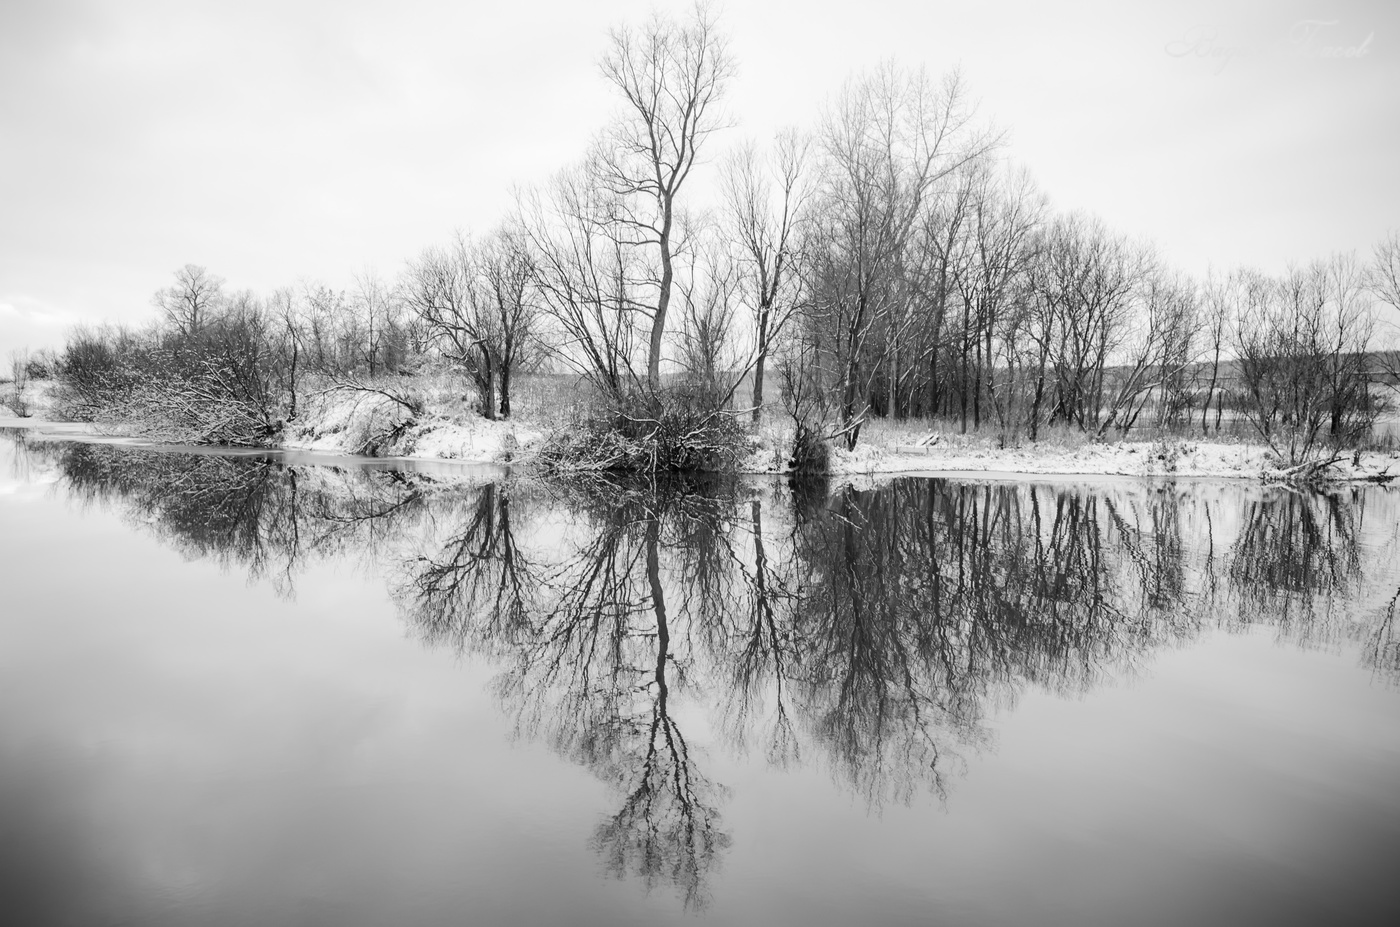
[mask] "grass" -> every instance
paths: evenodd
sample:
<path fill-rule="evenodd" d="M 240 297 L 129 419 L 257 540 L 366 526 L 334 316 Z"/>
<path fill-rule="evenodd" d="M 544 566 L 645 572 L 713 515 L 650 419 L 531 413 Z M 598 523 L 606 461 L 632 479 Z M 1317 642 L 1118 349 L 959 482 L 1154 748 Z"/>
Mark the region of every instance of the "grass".
<path fill-rule="evenodd" d="M 890 448 L 925 443 L 935 435 L 940 446 L 959 448 L 996 449 L 1034 444 L 1073 450 L 1094 443 L 1092 436 L 1076 428 L 1062 424 L 1042 426 L 1034 443 L 1025 430 L 1013 435 L 995 423 L 983 423 L 980 427 L 969 424 L 965 433 L 960 420 L 942 417 L 896 420 L 874 417 L 863 426 L 860 437 L 861 442 Z"/>
<path fill-rule="evenodd" d="M 593 388 L 582 378 L 573 374 L 555 374 L 540 373 L 517 375 L 512 384 L 512 418 L 538 425 L 548 429 L 565 427 L 587 416 L 593 405 Z"/>

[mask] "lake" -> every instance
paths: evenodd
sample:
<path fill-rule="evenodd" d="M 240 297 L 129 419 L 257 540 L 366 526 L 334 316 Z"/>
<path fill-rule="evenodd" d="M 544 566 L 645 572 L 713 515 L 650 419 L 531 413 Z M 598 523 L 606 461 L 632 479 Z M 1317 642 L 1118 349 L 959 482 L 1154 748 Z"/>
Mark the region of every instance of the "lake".
<path fill-rule="evenodd" d="M 0 879 L 8 922 L 29 925 L 710 924 L 1335 924 L 1400 922 L 1394 867 L 1400 859 L 1400 493 L 1378 486 L 1309 494 L 1236 481 L 900 479 L 876 485 L 791 484 L 782 480 L 542 481 L 487 468 L 319 465 L 277 456 L 158 452 L 117 445 L 32 440 L 15 431 L 0 437 Z"/>

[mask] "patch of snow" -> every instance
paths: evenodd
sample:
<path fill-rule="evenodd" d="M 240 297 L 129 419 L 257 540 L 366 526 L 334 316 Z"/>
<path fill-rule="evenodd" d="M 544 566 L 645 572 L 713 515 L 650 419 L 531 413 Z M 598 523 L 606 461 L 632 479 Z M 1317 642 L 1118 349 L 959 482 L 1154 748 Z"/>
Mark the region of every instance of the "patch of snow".
<path fill-rule="evenodd" d="M 342 391 L 320 394 L 308 402 L 297 422 L 287 428 L 281 443 L 284 448 L 330 454 L 453 460 L 477 463 L 507 462 L 538 445 L 544 436 L 536 429 L 511 422 L 491 421 L 475 416 L 459 417 L 431 416 L 415 421 L 404 406 L 388 398 L 372 393 Z"/>

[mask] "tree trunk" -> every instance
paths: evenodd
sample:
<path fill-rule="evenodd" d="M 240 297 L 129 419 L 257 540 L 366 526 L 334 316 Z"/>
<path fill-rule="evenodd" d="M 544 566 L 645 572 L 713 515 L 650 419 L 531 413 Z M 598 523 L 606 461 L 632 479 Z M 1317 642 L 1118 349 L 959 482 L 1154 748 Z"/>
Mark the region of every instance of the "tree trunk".
<path fill-rule="evenodd" d="M 488 420 L 496 420 L 495 391 L 495 370 L 493 360 L 489 351 L 483 346 L 481 350 L 483 358 L 483 366 L 482 405 L 485 416 Z"/>
<path fill-rule="evenodd" d="M 760 423 L 763 400 L 764 379 L 766 358 L 761 352 L 754 367 L 753 401 L 752 421 L 756 424 Z"/>
<path fill-rule="evenodd" d="M 897 413 L 896 387 L 898 380 L 899 373 L 898 364 L 898 346 L 891 346 L 888 374 L 886 413 L 889 420 L 895 420 Z"/>
<path fill-rule="evenodd" d="M 513 365 L 503 360 L 500 366 L 500 413 L 502 418 L 509 418 L 511 414 L 510 388 L 511 384 L 511 369 Z"/>
<path fill-rule="evenodd" d="M 663 222 L 659 237 L 662 272 L 656 310 L 653 320 L 649 346 L 647 380 L 649 389 L 654 393 L 660 392 L 660 362 L 663 346 L 666 319 L 674 276 L 670 237 L 672 221 L 671 205 L 669 201 L 663 203 Z"/>

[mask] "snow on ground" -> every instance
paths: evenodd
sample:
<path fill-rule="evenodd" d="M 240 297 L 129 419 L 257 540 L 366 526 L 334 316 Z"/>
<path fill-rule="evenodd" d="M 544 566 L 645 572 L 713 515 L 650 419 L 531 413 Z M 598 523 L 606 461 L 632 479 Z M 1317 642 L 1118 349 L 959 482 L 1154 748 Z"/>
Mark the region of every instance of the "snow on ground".
<path fill-rule="evenodd" d="M 1242 478 L 1267 481 L 1285 476 L 1274 454 L 1262 445 L 1174 439 L 1151 441 L 1064 445 L 1046 442 L 1002 450 L 987 441 L 933 433 L 919 445 L 859 444 L 854 451 L 832 450 L 831 475 L 844 477 L 907 473 L 973 473 L 1027 475 Z M 375 392 L 332 391 L 310 397 L 304 404 L 296 422 L 287 427 L 281 445 L 284 449 L 336 456 L 355 455 L 478 463 L 502 463 L 528 459 L 544 440 L 543 429 L 526 423 L 491 421 L 472 414 L 425 414 L 414 420 L 407 408 Z M 57 438 L 144 443 L 120 436 L 120 429 L 44 420 L 42 404 L 33 418 L 12 418 L 0 407 L 0 427 L 14 427 Z M 1327 472 L 1329 479 L 1349 481 L 1400 475 L 1400 453 L 1363 452 L 1356 464 L 1348 453 Z M 785 473 L 788 454 L 777 435 L 755 438 L 753 450 L 738 469 L 749 474 Z"/>
<path fill-rule="evenodd" d="M 1053 475 L 1246 478 L 1256 480 L 1282 479 L 1286 474 L 1269 448 L 1253 444 L 1177 441 L 1090 443 L 1075 448 L 1044 443 L 1005 449 L 971 444 L 935 443 L 929 446 L 881 446 L 867 443 L 858 445 L 854 450 L 833 449 L 830 471 L 834 477 L 907 473 L 983 473 L 1009 475 Z M 1400 476 L 1400 455 L 1363 451 L 1357 465 L 1348 454 L 1328 472 L 1329 478 L 1348 481 L 1373 479 L 1390 475 Z M 786 459 L 769 447 L 757 448 L 742 468 L 749 473 L 775 473 L 784 471 Z"/>
<path fill-rule="evenodd" d="M 1255 444 L 1188 442 L 1125 442 L 1069 448 L 1041 445 L 1016 449 L 974 448 L 884 449 L 865 444 L 848 453 L 839 449 L 834 455 L 832 470 L 838 474 L 921 472 L 995 472 L 1025 474 L 1099 475 L 1247 478 L 1267 480 L 1285 476 L 1275 455 L 1267 448 Z M 1350 455 L 1336 464 L 1328 476 L 1345 480 L 1371 479 L 1392 474 L 1400 476 L 1400 455 L 1365 452 L 1355 466 Z"/>
<path fill-rule="evenodd" d="M 486 463 L 506 462 L 538 444 L 544 436 L 537 429 L 513 422 L 492 421 L 477 417 L 428 416 L 415 421 L 407 408 L 382 395 L 371 393 L 337 392 L 315 396 L 283 436 L 282 448 L 322 453 L 439 459 Z"/>

